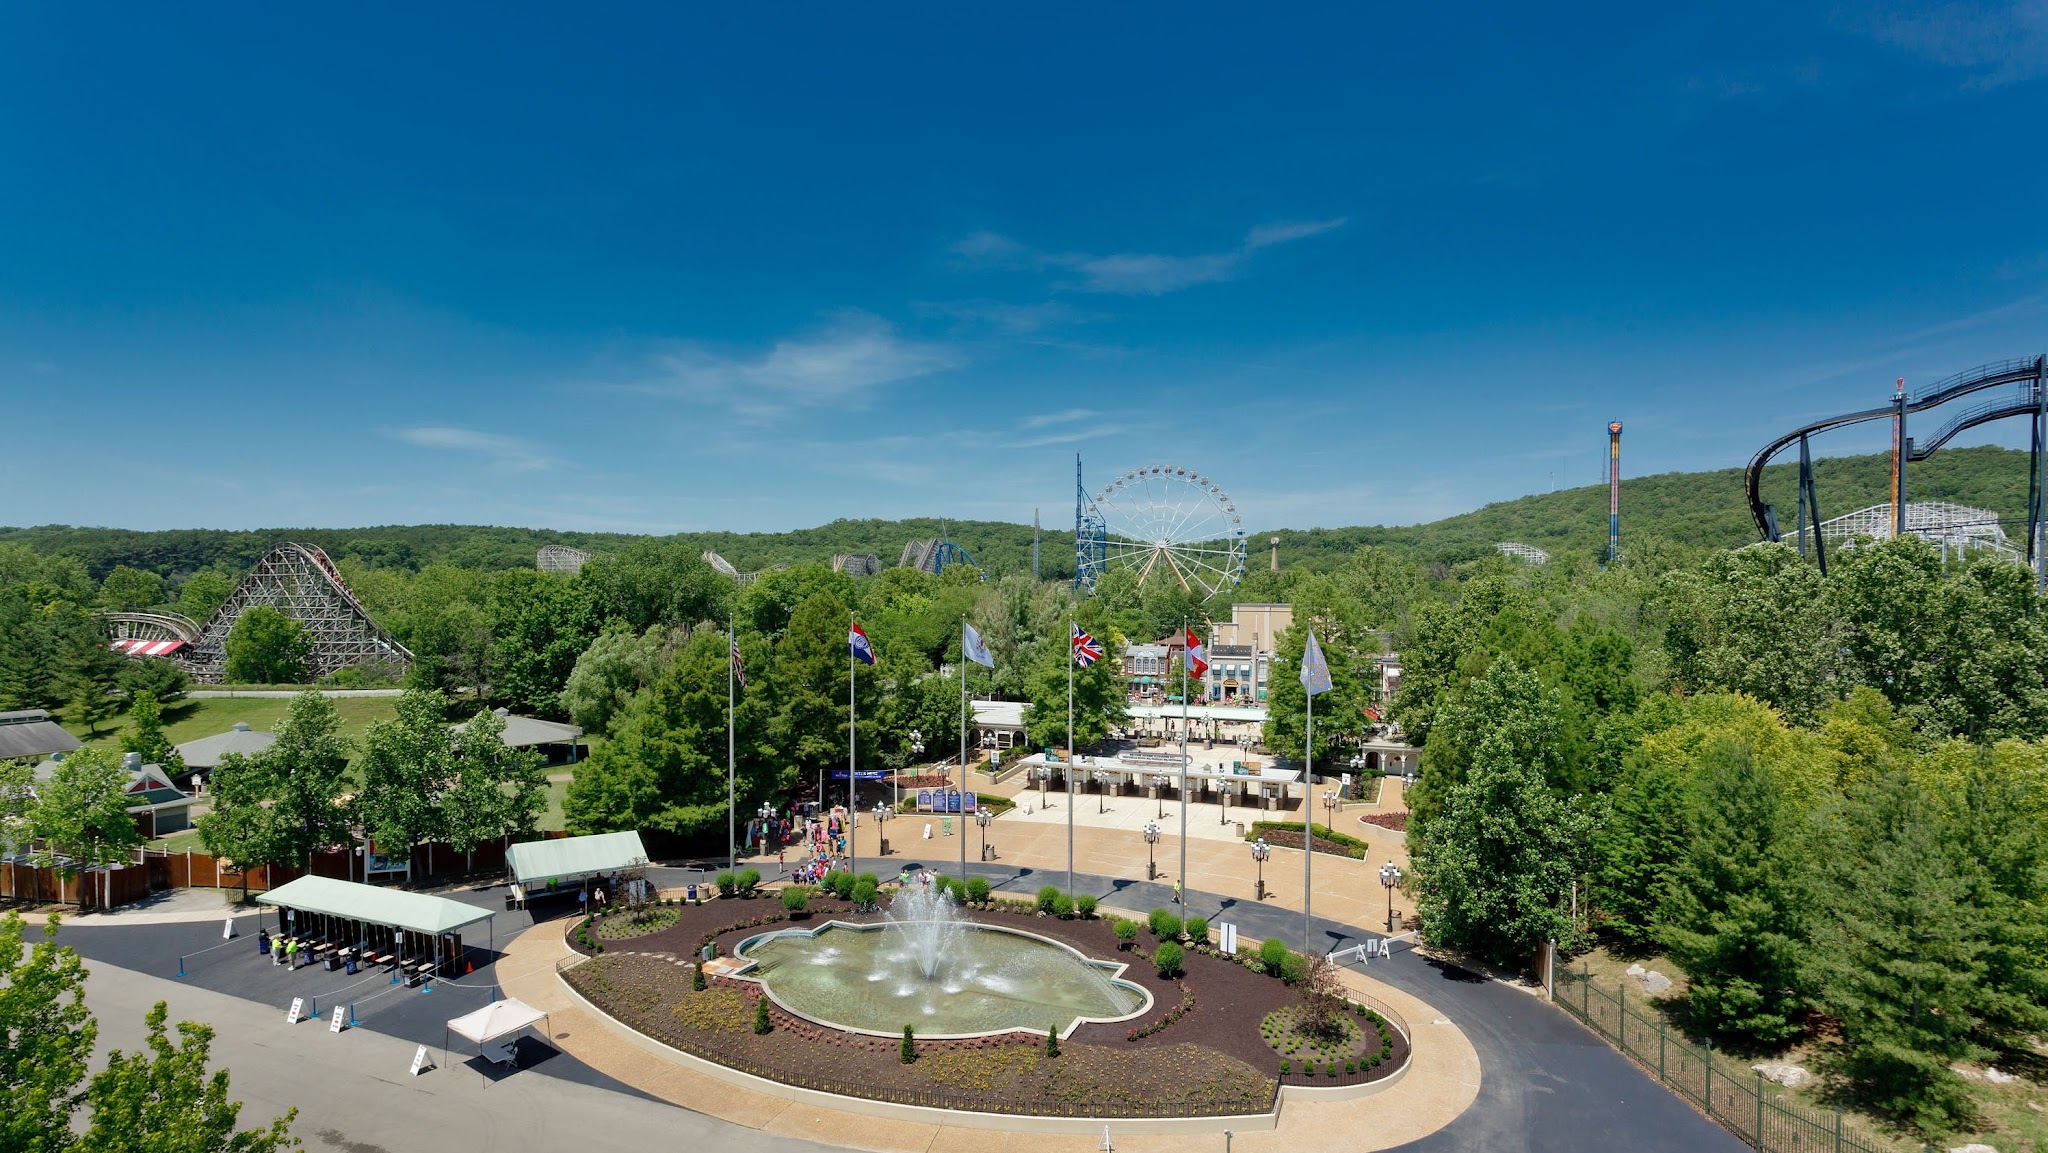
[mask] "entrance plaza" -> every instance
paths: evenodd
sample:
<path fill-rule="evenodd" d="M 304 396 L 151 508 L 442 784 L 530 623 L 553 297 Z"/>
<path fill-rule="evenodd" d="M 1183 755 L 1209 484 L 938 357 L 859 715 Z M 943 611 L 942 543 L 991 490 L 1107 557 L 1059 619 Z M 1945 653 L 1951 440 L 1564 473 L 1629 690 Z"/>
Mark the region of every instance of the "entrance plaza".
<path fill-rule="evenodd" d="M 219 1030 L 214 1052 L 254 1117 L 297 1105 L 306 1148 L 380 1152 L 447 1145 L 533 1153 L 563 1147 L 639 1150 L 677 1142 L 737 1150 L 849 1148 L 885 1152 L 1098 1150 L 1102 1123 L 1052 1132 L 1006 1116 L 992 1129 L 965 1115 L 878 1115 L 853 1099 L 807 1100 L 768 1086 L 740 1086 L 589 1008 L 562 979 L 577 902 L 560 895 L 508 910 L 504 883 L 440 892 L 487 914 L 497 949 L 469 949 L 476 968 L 416 989 L 384 975 L 278 969 L 257 952 L 254 911 L 238 914 L 239 935 L 221 940 L 224 893 L 185 891 L 153 908 L 69 920 L 64 939 L 93 962 L 88 997 L 102 1016 L 102 1046 L 132 1045 L 143 1008 L 168 998 L 173 1015 L 212 1022 Z M 1231 1152 L 1502 1148 L 1547 1153 L 1610 1147 L 1677 1153 L 1732 1151 L 1742 1146 L 1532 992 L 1431 962 L 1398 939 L 1391 957 L 1346 964 L 1345 984 L 1401 1014 L 1414 1038 L 1414 1061 L 1402 1078 L 1375 1094 L 1346 1100 L 1288 1099 L 1272 1127 L 1237 1126 Z M 1276 847 L 1265 865 L 1268 899 L 1252 900 L 1255 866 L 1245 842 L 1194 834 L 1206 811 L 1190 808 L 1187 912 L 1300 945 L 1302 854 Z M 1387 901 L 1376 871 L 1388 857 L 1406 867 L 1400 835 L 1357 823 L 1363 813 L 1406 807 L 1396 781 L 1375 805 L 1351 804 L 1335 821 L 1372 845 L 1365 861 L 1320 854 L 1315 858 L 1314 946 L 1334 950 L 1377 937 Z M 1157 853 L 1161 880 L 1144 882 L 1144 843 L 1113 810 L 1091 825 L 1095 797 L 1076 797 L 1076 889 L 1100 897 L 1104 911 L 1137 914 L 1172 902 L 1179 813 L 1169 799 Z M 1011 898 L 1066 879 L 1065 797 L 1055 793 L 1053 807 L 997 817 L 988 833 L 1000 859 L 967 866 Z M 447 1020 L 512 997 L 548 1015 L 547 1037 L 522 1040 L 515 1071 L 442 1049 Z M 909 816 L 889 825 L 896 851 L 877 872 L 958 862 L 958 844 Z M 1109 1124 L 1116 1147 L 1138 1153 L 1223 1145 L 1220 1133 L 1145 1133 L 1143 1123 Z M 717 864 L 648 865 L 646 877 L 666 895 L 706 880 Z M 323 1019 L 287 1025 L 285 1009 L 302 995 Z M 876 863 L 872 815 L 860 824 L 861 868 Z M 434 1067 L 416 1079 L 406 1069 L 422 1043 Z M 1104 805 L 1156 812 L 1151 798 L 1110 798 Z M 356 1023 L 332 1033 L 329 1018 L 339 1004 Z M 774 855 L 753 860 L 773 877 Z"/>

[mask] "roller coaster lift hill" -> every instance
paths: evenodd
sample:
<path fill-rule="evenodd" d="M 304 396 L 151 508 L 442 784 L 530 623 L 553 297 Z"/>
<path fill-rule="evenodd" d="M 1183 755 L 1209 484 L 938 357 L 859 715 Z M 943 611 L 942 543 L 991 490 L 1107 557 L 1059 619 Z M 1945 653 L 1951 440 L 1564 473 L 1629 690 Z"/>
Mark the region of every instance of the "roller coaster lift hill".
<path fill-rule="evenodd" d="M 1894 536 L 1908 532 L 1907 465 L 1927 459 L 1962 432 L 1998 421 L 2025 417 L 2031 420 L 2029 493 L 2025 552 L 2040 587 L 2048 590 L 2048 540 L 2044 537 L 2044 504 L 2048 504 L 2048 355 L 1985 364 L 1935 383 L 1916 398 L 1908 393 L 1901 379 L 1889 404 L 1816 421 L 1780 436 L 1758 451 L 1748 465 L 1745 482 L 1747 500 L 1762 539 L 1774 542 L 1782 540 L 1775 507 L 1761 499 L 1763 471 L 1779 453 L 1796 444 L 1799 452 L 1796 538 L 1802 556 L 1811 530 L 1815 557 L 1823 574 L 1828 570 L 1809 441 L 1818 434 L 1886 418 L 1893 422 L 1893 463 L 1891 501 Z M 1908 435 L 1909 419 L 1971 396 L 1979 399 L 1953 410 L 1931 436 L 1918 440 Z M 2001 395 L 1980 396 L 1998 389 L 2011 390 Z"/>

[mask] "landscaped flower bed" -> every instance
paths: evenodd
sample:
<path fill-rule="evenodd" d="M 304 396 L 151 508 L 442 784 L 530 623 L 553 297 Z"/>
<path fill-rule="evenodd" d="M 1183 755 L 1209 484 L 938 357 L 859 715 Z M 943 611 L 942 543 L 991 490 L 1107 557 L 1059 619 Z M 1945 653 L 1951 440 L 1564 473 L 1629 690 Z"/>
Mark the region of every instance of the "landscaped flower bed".
<path fill-rule="evenodd" d="M 1061 1116 L 1185 1116 L 1264 1112 L 1272 1107 L 1280 1078 L 1277 1054 L 1261 1033 L 1262 1022 L 1298 1001 L 1294 988 L 1237 958 L 1217 956 L 1205 946 L 1188 946 L 1178 978 L 1163 978 L 1150 958 L 1119 951 L 1110 921 L 1039 915 L 1031 901 L 967 911 L 972 919 L 1054 938 L 1098 959 L 1129 962 L 1121 978 L 1150 990 L 1157 1010 L 1147 1021 L 1081 1025 L 1049 1056 L 1043 1031 L 953 1041 L 913 1040 L 913 1060 L 904 1062 L 901 1038 L 849 1033 L 769 1008 L 767 1034 L 754 1032 L 759 986 L 749 981 L 713 977 L 702 992 L 691 992 L 692 962 L 706 943 L 729 956 L 740 942 L 783 920 L 779 901 L 764 898 L 677 909 L 677 923 L 566 971 L 567 980 L 591 1002 L 635 1029 L 677 1048 L 746 1072 L 798 1086 L 893 1102 L 954 1109 Z M 1396 1050 L 1376 1068 L 1362 1062 L 1372 1027 L 1347 1014 L 1359 1037 L 1353 1073 L 1314 1077 L 1316 1084 L 1348 1084 L 1387 1075 L 1405 1055 L 1405 1041 L 1389 1029 Z M 812 921 L 872 922 L 879 914 L 855 912 L 837 901 L 816 908 Z"/>
<path fill-rule="evenodd" d="M 590 933 L 601 940 L 618 941 L 650 935 L 672 927 L 678 920 L 679 914 L 677 908 L 656 905 L 637 908 L 622 908 L 596 916 L 590 927 Z"/>

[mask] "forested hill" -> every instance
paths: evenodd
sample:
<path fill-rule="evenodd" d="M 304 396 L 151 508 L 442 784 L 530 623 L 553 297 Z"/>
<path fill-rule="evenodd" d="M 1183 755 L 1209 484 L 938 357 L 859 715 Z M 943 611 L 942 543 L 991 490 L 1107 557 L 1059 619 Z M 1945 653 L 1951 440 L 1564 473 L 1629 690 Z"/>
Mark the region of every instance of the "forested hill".
<path fill-rule="evenodd" d="M 356 557 L 370 564 L 416 569 L 435 562 L 487 570 L 530 567 L 540 545 L 560 544 L 598 551 L 616 549 L 635 537 L 619 534 L 454 525 L 421 525 L 335 529 L 189 530 L 145 531 L 57 526 L 0 529 L 0 539 L 80 558 L 97 579 L 120 564 L 169 576 L 210 568 L 243 571 L 273 545 L 286 539 L 317 545 L 336 557 Z M 1365 544 L 1395 548 L 1428 559 L 1457 559 L 1489 552 L 1498 541 L 1518 541 L 1551 550 L 1601 551 L 1607 536 L 1607 492 L 1597 485 L 1531 495 L 1422 525 L 1262 530 L 1251 534 L 1249 565 L 1262 566 L 1270 536 L 1280 535 L 1282 563 L 1289 566 L 1328 567 Z M 894 566 L 908 541 L 945 534 L 993 574 L 1030 571 L 1033 529 L 1025 524 L 916 518 L 905 520 L 845 520 L 787 533 L 687 533 L 675 537 L 694 551 L 714 549 L 743 571 L 804 562 L 822 562 L 839 552 L 870 552 Z M 1710 472 L 1668 473 L 1623 479 L 1623 539 L 1639 534 L 1704 548 L 1738 547 L 1755 539 L 1738 467 Z M 2016 538 L 2028 498 L 2027 453 L 1993 447 L 1947 450 L 1911 468 L 1908 494 L 1914 499 L 1951 501 L 1998 511 Z M 1887 500 L 1890 458 L 1883 453 L 1815 461 L 1823 517 L 1838 515 Z M 1794 465 L 1779 465 L 1766 474 L 1765 497 L 1777 504 L 1783 529 L 1793 528 L 1796 485 Z M 1071 532 L 1047 529 L 1042 536 L 1041 573 L 1048 578 L 1072 577 Z"/>

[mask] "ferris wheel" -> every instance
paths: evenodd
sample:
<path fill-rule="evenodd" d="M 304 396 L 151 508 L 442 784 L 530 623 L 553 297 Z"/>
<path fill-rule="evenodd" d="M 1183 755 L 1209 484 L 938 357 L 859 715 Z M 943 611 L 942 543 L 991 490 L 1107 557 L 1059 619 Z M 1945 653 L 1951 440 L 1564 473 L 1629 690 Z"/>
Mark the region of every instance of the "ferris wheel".
<path fill-rule="evenodd" d="M 1136 468 L 1120 474 L 1089 499 L 1092 527 L 1099 533 L 1100 565 L 1132 569 L 1141 585 L 1152 580 L 1172 581 L 1204 599 L 1239 583 L 1244 574 L 1247 535 L 1230 495 L 1208 477 L 1185 467 L 1161 464 Z"/>

